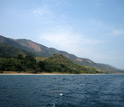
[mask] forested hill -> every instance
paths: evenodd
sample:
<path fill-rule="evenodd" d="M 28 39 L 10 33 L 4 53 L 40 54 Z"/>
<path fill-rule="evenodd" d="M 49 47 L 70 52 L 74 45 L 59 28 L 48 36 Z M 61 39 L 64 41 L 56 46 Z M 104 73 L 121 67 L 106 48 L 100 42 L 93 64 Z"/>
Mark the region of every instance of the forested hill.
<path fill-rule="evenodd" d="M 60 51 L 53 48 L 49 48 L 45 46 L 34 42 L 30 40 L 22 39 L 17 39 L 7 38 L 3 36 L 0 36 L 0 56 L 3 57 L 15 57 L 19 54 L 21 54 L 25 56 L 25 55 L 29 54 L 36 57 L 49 57 L 53 55 L 54 54 L 60 54 L 69 59 L 73 62 L 80 65 L 87 66 L 95 67 L 95 68 L 100 70 L 103 71 L 110 73 L 111 72 L 118 72 L 119 70 L 112 66 L 106 64 L 102 64 L 96 63 L 89 59 L 85 58 L 80 58 L 72 54 L 70 54 L 64 51 Z"/>
<path fill-rule="evenodd" d="M 5 58 L 1 57 L 0 60 L 0 71 L 1 73 L 5 71 L 13 71 L 20 72 L 37 73 L 41 73 L 45 72 L 50 73 L 61 73 L 76 74 L 85 73 L 89 74 L 90 72 L 90 74 L 103 73 L 99 71 L 92 67 L 81 66 L 73 63 L 73 62 L 61 55 L 55 54 L 52 56 L 44 59 L 40 58 L 41 59 L 43 60 L 39 61 L 41 60 L 37 60 L 33 57 L 29 55 L 23 56 L 22 54 L 18 54 L 20 55 L 16 55 L 18 56 L 14 58 Z"/>

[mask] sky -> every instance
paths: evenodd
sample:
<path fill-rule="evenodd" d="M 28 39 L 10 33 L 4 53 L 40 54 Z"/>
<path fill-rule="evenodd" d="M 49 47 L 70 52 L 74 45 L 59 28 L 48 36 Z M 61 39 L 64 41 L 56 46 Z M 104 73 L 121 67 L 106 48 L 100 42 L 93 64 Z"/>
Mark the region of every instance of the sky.
<path fill-rule="evenodd" d="M 109 64 L 118 68 L 124 69 L 124 0 L 0 0 L 0 35 L 10 38 L 19 39 L 26 38 L 24 39 L 29 39 L 36 42 L 46 46 L 55 48 L 59 50 L 62 50 L 75 55 L 82 58 L 87 58 L 93 60 L 94 62 L 101 63 Z"/>

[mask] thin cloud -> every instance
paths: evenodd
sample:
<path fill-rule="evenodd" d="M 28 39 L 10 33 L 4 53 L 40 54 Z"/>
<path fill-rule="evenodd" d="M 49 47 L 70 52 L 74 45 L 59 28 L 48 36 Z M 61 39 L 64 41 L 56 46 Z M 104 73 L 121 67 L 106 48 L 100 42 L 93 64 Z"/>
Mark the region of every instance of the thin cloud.
<path fill-rule="evenodd" d="M 90 56 L 88 55 L 92 52 L 90 51 L 91 49 L 86 47 L 96 45 L 98 45 L 102 43 L 103 43 L 103 41 L 92 39 L 86 37 L 86 36 L 78 34 L 76 34 L 73 32 L 65 30 L 66 31 L 60 30 L 60 32 L 48 33 L 40 36 L 40 40 L 46 42 L 44 43 L 49 43 L 44 45 L 46 45 L 52 47 L 54 47 L 58 49 L 66 51 L 70 53 L 77 54 L 75 55 L 81 56 L 82 53 L 83 55 L 84 56 Z"/>
<path fill-rule="evenodd" d="M 106 24 L 107 23 L 101 20 L 98 20 L 92 19 L 88 21 L 88 23 L 93 29 L 94 27 L 98 29 L 96 30 L 100 29 L 103 29 L 110 30 L 114 27 L 110 26 L 112 25 Z"/>
<path fill-rule="evenodd" d="M 50 11 L 45 5 L 44 7 L 36 9 L 32 11 L 34 14 L 43 16 L 46 15 L 52 15 L 53 14 L 52 11 Z"/>
<path fill-rule="evenodd" d="M 43 24 L 49 24 L 53 23 L 53 20 L 56 16 L 53 12 L 48 5 L 45 5 L 41 7 L 36 9 L 32 10 L 32 13 L 35 18 L 37 18 L 37 21 L 38 19 L 40 23 Z"/>
<path fill-rule="evenodd" d="M 112 33 L 114 35 L 124 35 L 124 31 L 118 30 L 113 30 Z"/>

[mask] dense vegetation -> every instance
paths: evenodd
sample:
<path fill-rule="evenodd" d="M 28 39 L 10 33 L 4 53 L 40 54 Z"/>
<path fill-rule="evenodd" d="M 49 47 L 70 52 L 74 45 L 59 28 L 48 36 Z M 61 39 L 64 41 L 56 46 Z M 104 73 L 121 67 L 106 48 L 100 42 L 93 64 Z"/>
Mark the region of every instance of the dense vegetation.
<path fill-rule="evenodd" d="M 54 54 L 54 55 L 46 59 L 46 61 L 50 62 L 54 64 L 59 65 L 62 67 L 65 66 L 63 67 L 68 67 L 70 69 L 74 72 L 79 73 L 99 73 L 95 68 L 87 66 L 81 66 L 72 62 L 72 61 L 67 58 L 66 58 L 63 56 L 59 54 Z"/>
<path fill-rule="evenodd" d="M 27 55 L 25 56 L 21 54 L 18 54 L 16 58 L 9 58 L 1 57 L 0 60 L 0 71 L 9 71 L 26 72 L 35 73 L 46 72 L 50 73 L 54 72 L 65 73 L 73 73 L 77 74 L 82 73 L 100 73 L 97 70 L 91 67 L 81 66 L 73 63 L 73 62 L 61 55 L 55 54 L 53 56 L 46 58 L 42 60 L 38 60 L 38 57 L 37 60 L 33 57 L 31 55 Z M 41 57 L 40 59 L 42 59 Z"/>

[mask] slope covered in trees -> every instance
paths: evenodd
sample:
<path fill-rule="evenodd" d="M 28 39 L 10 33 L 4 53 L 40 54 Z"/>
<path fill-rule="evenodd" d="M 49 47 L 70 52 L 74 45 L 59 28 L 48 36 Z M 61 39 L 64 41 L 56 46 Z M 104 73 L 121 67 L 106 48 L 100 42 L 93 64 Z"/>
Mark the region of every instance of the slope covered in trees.
<path fill-rule="evenodd" d="M 7 57 L 5 58 L 9 57 L 7 58 L 11 57 L 15 57 L 19 54 L 25 55 L 29 54 L 27 52 L 19 49 L 15 47 L 5 44 L 1 44 L 0 47 L 0 57 Z"/>
<path fill-rule="evenodd" d="M 10 57 L 9 56 L 13 57 L 18 54 L 24 54 L 26 51 L 29 55 L 29 53 L 37 57 L 49 57 L 53 55 L 54 54 L 60 54 L 69 59 L 75 63 L 80 65 L 87 66 L 95 67 L 95 68 L 100 70 L 106 73 L 106 72 L 110 73 L 119 72 L 120 70 L 112 66 L 105 64 L 96 63 L 89 59 L 85 58 L 81 58 L 74 56 L 76 55 L 70 54 L 64 51 L 60 51 L 56 49 L 53 48 L 49 48 L 45 46 L 34 42 L 30 40 L 22 39 L 15 39 L 7 38 L 3 36 L 0 35 L 0 56 L 6 56 Z M 13 51 L 11 51 L 10 52 L 10 48 L 12 48 Z M 9 48 L 7 47 L 10 46 Z"/>
<path fill-rule="evenodd" d="M 73 62 L 61 55 L 55 54 L 52 56 L 41 61 L 35 61 L 37 60 L 33 57 L 29 55 L 23 56 L 22 54 L 18 54 L 16 58 L 7 58 L 1 57 L 0 60 L 0 70 L 3 71 L 13 71 L 22 72 L 39 73 L 46 72 L 50 73 L 54 72 L 65 73 L 77 74 L 84 73 L 101 73 L 99 72 L 95 69 L 91 67 L 81 66 L 73 63 Z"/>

